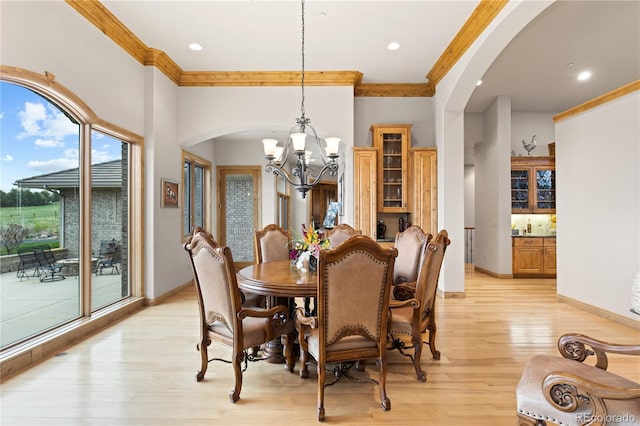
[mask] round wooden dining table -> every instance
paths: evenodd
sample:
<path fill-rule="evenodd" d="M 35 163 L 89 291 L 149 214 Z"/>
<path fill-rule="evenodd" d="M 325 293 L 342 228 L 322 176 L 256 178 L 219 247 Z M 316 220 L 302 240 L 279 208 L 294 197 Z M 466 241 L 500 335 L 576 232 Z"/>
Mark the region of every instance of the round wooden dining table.
<path fill-rule="evenodd" d="M 290 260 L 284 260 L 250 265 L 237 272 L 238 287 L 243 290 L 269 297 L 269 306 L 282 305 L 288 306 L 292 314 L 295 307 L 294 298 L 299 297 L 309 298 L 317 296 L 317 274 L 313 272 L 303 273 L 291 266 Z M 269 363 L 281 363 L 285 360 L 282 355 L 282 345 L 278 339 L 265 344 L 265 354 Z M 293 371 L 291 366 L 290 371 Z"/>
<path fill-rule="evenodd" d="M 242 290 L 244 290 L 266 296 L 278 298 L 313 297 L 317 296 L 317 274 L 311 272 L 303 274 L 291 265 L 289 260 L 279 261 L 255 264 L 246 267 L 237 272 L 238 287 Z"/>

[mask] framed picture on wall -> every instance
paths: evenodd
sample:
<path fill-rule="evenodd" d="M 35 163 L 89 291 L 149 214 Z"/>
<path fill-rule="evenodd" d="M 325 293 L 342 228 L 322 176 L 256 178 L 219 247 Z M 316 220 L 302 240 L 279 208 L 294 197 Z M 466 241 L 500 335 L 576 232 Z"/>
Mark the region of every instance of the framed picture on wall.
<path fill-rule="evenodd" d="M 179 202 L 180 197 L 179 194 L 179 183 L 168 179 L 162 178 L 161 181 L 161 207 L 179 208 Z"/>

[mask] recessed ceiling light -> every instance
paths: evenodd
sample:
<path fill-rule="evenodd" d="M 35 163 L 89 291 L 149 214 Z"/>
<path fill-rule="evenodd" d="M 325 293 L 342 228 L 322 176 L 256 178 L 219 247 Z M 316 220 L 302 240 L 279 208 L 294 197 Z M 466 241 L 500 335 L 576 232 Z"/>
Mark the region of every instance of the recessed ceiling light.
<path fill-rule="evenodd" d="M 196 43 L 191 43 L 190 45 L 189 43 L 189 48 L 194 51 L 199 51 L 203 50 L 203 48 L 200 44 Z"/>
<path fill-rule="evenodd" d="M 400 48 L 400 44 L 397 42 L 392 42 L 388 44 L 387 49 L 393 51 L 397 50 Z"/>
<path fill-rule="evenodd" d="M 327 13 L 325 12 L 319 12 L 318 15 L 323 18 L 327 16 Z"/>
<path fill-rule="evenodd" d="M 583 71 L 579 73 L 577 79 L 580 81 L 584 81 L 588 80 L 591 76 L 591 72 L 589 71 Z"/>
<path fill-rule="evenodd" d="M 478 80 L 476 84 L 476 86 L 480 86 L 482 84 L 482 80 Z"/>

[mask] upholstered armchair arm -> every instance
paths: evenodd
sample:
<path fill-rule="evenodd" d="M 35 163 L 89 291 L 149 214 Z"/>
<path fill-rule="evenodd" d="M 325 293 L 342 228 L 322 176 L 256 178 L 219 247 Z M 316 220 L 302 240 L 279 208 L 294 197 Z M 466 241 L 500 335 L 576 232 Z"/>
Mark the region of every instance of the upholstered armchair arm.
<path fill-rule="evenodd" d="M 283 305 L 278 305 L 268 309 L 261 309 L 243 308 L 237 313 L 237 317 L 242 320 L 247 317 L 267 318 L 271 318 L 275 321 L 281 326 L 286 324 L 289 320 L 288 308 Z"/>
<path fill-rule="evenodd" d="M 556 371 L 547 375 L 543 382 L 543 393 L 547 401 L 553 406 L 559 410 L 566 412 L 574 412 L 582 406 L 588 404 L 591 408 L 591 418 L 606 418 L 607 412 L 607 408 L 604 400 L 625 400 L 640 399 L 640 388 L 636 387 L 632 388 L 625 388 L 606 385 L 594 382 L 581 376 L 564 372 Z M 590 424 L 588 421 L 583 424 Z"/>
<path fill-rule="evenodd" d="M 610 353 L 632 355 L 640 355 L 640 345 L 631 345 L 615 344 L 595 339 L 585 335 L 579 334 L 565 334 L 558 339 L 558 349 L 561 355 L 565 358 L 582 362 L 589 356 L 596 355 L 596 367 L 606 370 L 608 366 L 608 361 L 606 353 Z"/>

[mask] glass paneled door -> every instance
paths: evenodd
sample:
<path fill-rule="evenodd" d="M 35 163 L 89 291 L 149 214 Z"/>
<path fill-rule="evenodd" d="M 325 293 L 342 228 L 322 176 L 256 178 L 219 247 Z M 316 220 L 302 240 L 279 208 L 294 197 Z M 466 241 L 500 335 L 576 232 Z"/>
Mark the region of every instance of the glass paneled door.
<path fill-rule="evenodd" d="M 237 270 L 250 264 L 255 263 L 253 241 L 254 233 L 259 227 L 259 213 L 261 188 L 260 183 L 261 168 L 249 166 L 219 166 L 218 171 L 218 202 L 219 206 L 218 223 L 219 243 L 230 247 L 233 255 L 235 265 Z"/>

